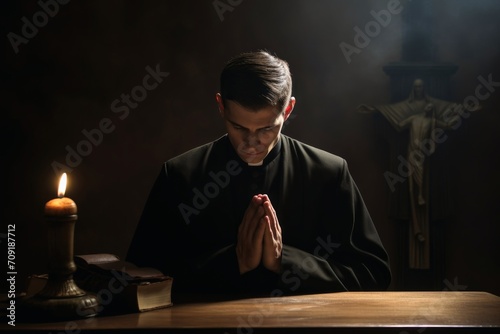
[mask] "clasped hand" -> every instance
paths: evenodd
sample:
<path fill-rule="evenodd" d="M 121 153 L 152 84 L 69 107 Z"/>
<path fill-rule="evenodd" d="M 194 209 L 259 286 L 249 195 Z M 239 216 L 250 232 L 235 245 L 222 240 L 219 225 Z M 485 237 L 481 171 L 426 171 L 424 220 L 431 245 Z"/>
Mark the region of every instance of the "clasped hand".
<path fill-rule="evenodd" d="M 236 249 L 240 273 L 242 274 L 256 268 L 262 262 L 263 266 L 273 272 L 279 273 L 281 265 L 281 255 L 283 247 L 281 229 L 276 213 L 267 195 L 254 195 L 245 213 L 241 224 L 238 231 L 238 239 Z"/>

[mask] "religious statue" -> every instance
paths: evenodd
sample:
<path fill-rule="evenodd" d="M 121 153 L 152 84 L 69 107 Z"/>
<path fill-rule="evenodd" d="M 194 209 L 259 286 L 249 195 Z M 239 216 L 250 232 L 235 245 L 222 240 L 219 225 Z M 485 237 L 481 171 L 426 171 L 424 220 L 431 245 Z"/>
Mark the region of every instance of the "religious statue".
<path fill-rule="evenodd" d="M 429 156 L 435 152 L 436 146 L 443 139 L 444 130 L 453 127 L 461 116 L 464 110 L 464 105 L 440 100 L 429 96 L 425 93 L 423 80 L 416 79 L 408 99 L 394 104 L 375 106 L 360 105 L 357 110 L 362 113 L 368 113 L 379 112 L 387 119 L 393 128 L 399 132 L 409 128 L 409 141 L 406 159 L 408 172 L 406 176 L 409 182 L 409 196 L 411 213 L 410 217 L 409 238 L 409 268 L 414 269 L 429 269 L 430 265 L 429 246 L 429 179 L 428 175 L 429 167 Z M 468 108 L 468 112 L 475 108 Z"/>

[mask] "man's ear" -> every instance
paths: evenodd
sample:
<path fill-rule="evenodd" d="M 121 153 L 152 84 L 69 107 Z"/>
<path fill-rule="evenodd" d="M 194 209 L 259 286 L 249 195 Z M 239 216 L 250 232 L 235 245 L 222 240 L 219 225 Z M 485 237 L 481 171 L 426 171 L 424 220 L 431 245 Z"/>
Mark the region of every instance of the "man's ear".
<path fill-rule="evenodd" d="M 216 100 L 218 107 L 219 110 L 219 114 L 223 117 L 224 117 L 224 104 L 220 93 L 217 93 L 216 96 Z"/>
<path fill-rule="evenodd" d="M 296 101 L 296 99 L 292 96 L 290 99 L 288 104 L 285 109 L 284 114 L 284 121 L 286 121 L 292 112 L 294 108 Z"/>

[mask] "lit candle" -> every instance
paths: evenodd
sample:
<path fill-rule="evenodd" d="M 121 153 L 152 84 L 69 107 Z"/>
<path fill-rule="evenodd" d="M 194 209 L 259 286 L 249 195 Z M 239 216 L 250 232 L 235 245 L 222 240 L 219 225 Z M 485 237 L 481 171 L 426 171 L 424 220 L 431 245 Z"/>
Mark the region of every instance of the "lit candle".
<path fill-rule="evenodd" d="M 66 188 L 67 177 L 65 172 L 61 177 L 59 185 L 58 197 L 47 202 L 45 206 L 45 218 L 47 222 L 48 242 L 48 280 L 43 289 L 35 295 L 27 299 L 20 304 L 27 319 L 39 321 L 76 319 L 86 317 L 95 316 L 98 312 L 100 306 L 96 295 L 86 292 L 78 287 L 73 279 L 73 273 L 77 270 L 73 258 L 74 229 L 77 218 L 77 207 L 74 201 L 64 196 Z"/>
<path fill-rule="evenodd" d="M 53 276 L 72 274 L 76 269 L 73 259 L 74 235 L 74 229 L 77 218 L 77 207 L 74 201 L 68 197 L 64 197 L 66 189 L 67 179 L 66 173 L 63 173 L 60 179 L 58 191 L 58 197 L 47 202 L 45 206 L 45 215 L 48 226 L 48 235 L 49 273 Z"/>
<path fill-rule="evenodd" d="M 53 199 L 46 203 L 45 208 L 45 216 L 58 216 L 77 215 L 77 207 L 74 201 L 68 197 L 64 197 L 66 189 L 67 181 L 67 176 L 64 172 L 60 179 L 58 191 L 58 198 Z"/>

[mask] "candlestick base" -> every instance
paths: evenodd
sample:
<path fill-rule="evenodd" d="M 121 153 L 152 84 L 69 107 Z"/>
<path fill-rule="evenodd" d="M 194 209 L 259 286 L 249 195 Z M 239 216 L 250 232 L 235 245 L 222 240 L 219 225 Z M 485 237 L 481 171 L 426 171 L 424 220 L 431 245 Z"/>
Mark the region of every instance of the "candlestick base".
<path fill-rule="evenodd" d="M 19 314 L 21 321 L 30 322 L 35 322 L 58 321 L 92 317 L 98 314 L 100 306 L 96 295 L 81 290 L 75 283 L 72 278 L 61 279 L 57 278 L 51 279 L 50 277 L 46 285 L 40 292 L 33 296 L 20 301 L 19 310 Z"/>

